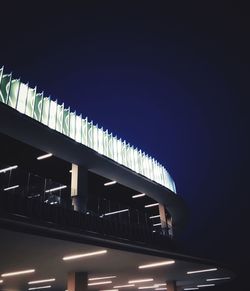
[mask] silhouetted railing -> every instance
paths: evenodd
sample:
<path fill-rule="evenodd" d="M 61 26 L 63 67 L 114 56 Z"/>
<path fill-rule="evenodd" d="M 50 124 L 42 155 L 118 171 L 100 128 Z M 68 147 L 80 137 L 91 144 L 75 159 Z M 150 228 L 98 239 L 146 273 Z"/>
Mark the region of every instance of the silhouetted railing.
<path fill-rule="evenodd" d="M 17 193 L 14 193 L 2 191 L 0 194 L 0 215 L 11 215 L 15 217 L 21 216 L 26 219 L 31 223 L 51 223 L 59 227 L 76 232 L 97 236 L 107 237 L 114 240 L 120 239 L 141 244 L 172 248 L 173 244 L 171 238 L 163 232 L 155 232 L 154 228 L 146 225 L 128 224 L 117 221 L 115 217 L 102 218 L 94 214 L 89 212 L 84 213 L 75 211 L 58 205 L 45 203 L 39 199 L 30 199 Z"/>

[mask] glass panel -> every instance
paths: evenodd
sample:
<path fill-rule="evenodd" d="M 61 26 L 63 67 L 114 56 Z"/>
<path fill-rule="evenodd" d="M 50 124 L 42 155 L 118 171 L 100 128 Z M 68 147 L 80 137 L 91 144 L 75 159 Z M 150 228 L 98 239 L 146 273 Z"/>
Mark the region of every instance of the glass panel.
<path fill-rule="evenodd" d="M 42 114 L 42 118 L 41 122 L 45 124 L 46 125 L 48 125 L 49 114 L 50 106 L 50 98 L 48 97 L 44 97 L 43 99 Z"/>
<path fill-rule="evenodd" d="M 71 112 L 70 113 L 70 124 L 69 122 L 70 126 L 70 130 L 69 135 L 72 139 L 75 139 L 75 132 L 76 126 L 75 128 L 76 124 L 76 114 Z"/>
<path fill-rule="evenodd" d="M 68 136 L 69 134 L 69 116 L 70 108 L 66 109 L 64 109 L 63 114 L 63 124 L 62 133 Z"/>
<path fill-rule="evenodd" d="M 25 111 L 26 102 L 27 98 L 28 90 L 28 85 L 23 83 L 21 83 L 20 86 L 18 98 L 17 105 L 17 110 L 21 112 L 22 113 L 26 112 Z"/>
<path fill-rule="evenodd" d="M 43 93 L 38 93 L 37 95 L 36 93 L 34 104 L 33 118 L 39 121 L 41 120 L 42 105 L 43 99 Z"/>
<path fill-rule="evenodd" d="M 12 107 L 12 108 L 16 108 L 18 92 L 19 92 L 20 82 L 20 80 L 12 80 L 11 83 L 9 95 L 8 101 L 8 105 Z"/>
<path fill-rule="evenodd" d="M 81 129 L 82 125 L 82 120 L 81 116 L 76 116 L 76 134 L 75 138 L 77 142 L 81 142 L 82 138 L 81 136 L 82 134 L 82 127 Z"/>
<path fill-rule="evenodd" d="M 25 114 L 31 117 L 33 117 L 34 107 L 36 92 L 36 88 L 33 89 L 29 88 L 27 96 L 26 107 Z"/>
<path fill-rule="evenodd" d="M 11 74 L 7 75 L 3 75 L 1 79 L 0 97 L 0 101 L 6 104 L 7 102 L 9 90 L 11 78 Z"/>
<path fill-rule="evenodd" d="M 63 122 L 63 118 L 64 106 L 63 104 L 61 105 L 57 105 L 56 123 L 56 125 L 55 129 L 60 132 L 62 132 Z"/>
<path fill-rule="evenodd" d="M 49 121 L 48 126 L 53 129 L 55 129 L 56 123 L 57 106 L 57 101 L 52 101 L 52 99 L 50 103 L 49 116 Z"/>

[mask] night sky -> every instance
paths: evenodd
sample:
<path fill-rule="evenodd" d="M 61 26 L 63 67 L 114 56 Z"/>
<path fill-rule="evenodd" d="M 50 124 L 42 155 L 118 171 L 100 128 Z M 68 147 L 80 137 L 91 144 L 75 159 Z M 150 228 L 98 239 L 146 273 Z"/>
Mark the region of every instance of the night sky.
<path fill-rule="evenodd" d="M 250 111 L 249 76 L 250 28 L 249 10 L 238 2 L 233 5 L 226 1 L 214 4 L 208 1 L 184 2 L 175 5 L 167 1 L 96 1 L 88 1 L 89 5 L 72 3 L 68 6 L 61 4 L 56 7 L 34 4 L 28 6 L 11 2 L 8 6 L 1 3 L 1 22 L 0 65 L 4 65 L 6 72 L 13 72 L 16 77 L 21 76 L 23 81 L 29 81 L 31 86 L 38 85 L 38 90 L 42 91 L 86 116 L 148 153 L 166 166 L 176 183 L 178 193 L 183 196 L 189 207 L 191 215 L 189 223 L 180 240 L 185 252 L 226 263 L 238 273 L 238 278 L 233 282 L 214 290 L 250 290 L 244 279 L 249 269 L 249 204 L 249 169 L 250 165 L 249 144 Z"/>

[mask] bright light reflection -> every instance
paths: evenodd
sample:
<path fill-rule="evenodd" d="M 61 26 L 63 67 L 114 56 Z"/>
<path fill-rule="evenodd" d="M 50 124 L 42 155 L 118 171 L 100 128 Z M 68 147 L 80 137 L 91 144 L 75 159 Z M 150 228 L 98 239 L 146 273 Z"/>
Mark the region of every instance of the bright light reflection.
<path fill-rule="evenodd" d="M 128 209 L 124 209 L 122 210 L 116 211 L 103 214 L 105 215 L 103 216 L 107 216 L 120 213 L 124 212 L 128 212 L 130 210 Z"/>
<path fill-rule="evenodd" d="M 143 206 L 146 208 L 155 207 L 153 206 L 158 206 L 160 204 L 158 203 L 152 203 L 154 204 L 150 204 Z"/>
<path fill-rule="evenodd" d="M 28 288 L 28 290 L 32 290 L 45 289 L 51 288 L 51 285 L 47 285 L 45 286 L 41 286 Z"/>
<path fill-rule="evenodd" d="M 90 281 L 101 280 L 106 279 L 110 279 L 118 277 L 116 276 L 106 276 L 104 277 L 94 277 L 87 279 Z"/>
<path fill-rule="evenodd" d="M 102 285 L 106 284 L 110 284 L 113 282 L 109 280 L 110 281 L 105 281 L 90 283 L 88 283 L 88 286 Z"/>
<path fill-rule="evenodd" d="M 28 282 L 28 284 L 36 284 L 40 283 L 51 282 L 55 281 L 55 278 L 49 278 L 51 279 L 47 279 L 32 281 Z"/>
<path fill-rule="evenodd" d="M 67 187 L 68 186 L 64 185 L 62 186 L 61 186 L 49 189 L 45 191 L 47 193 L 56 191 L 67 188 Z"/>
<path fill-rule="evenodd" d="M 198 290 L 200 288 L 196 287 L 192 287 L 188 288 L 184 288 L 184 290 Z"/>
<path fill-rule="evenodd" d="M 154 267 L 164 266 L 167 265 L 173 264 L 176 262 L 173 260 L 169 260 L 167 261 L 160 262 L 156 263 L 153 263 L 145 265 L 142 265 L 137 268 L 142 269 Z"/>
<path fill-rule="evenodd" d="M 115 181 L 110 181 L 112 182 L 108 182 L 104 184 L 104 186 L 108 186 L 118 183 Z"/>
<path fill-rule="evenodd" d="M 222 277 L 220 278 L 216 278 L 206 279 L 207 282 L 214 281 L 224 280 L 228 280 L 232 278 L 230 277 Z"/>
<path fill-rule="evenodd" d="M 11 166 L 0 170 L 0 173 L 7 173 L 5 172 L 10 171 L 19 167 L 16 165 L 13 166 Z"/>
<path fill-rule="evenodd" d="M 25 270 L 12 272 L 6 273 L 1 274 L 2 277 L 6 277 L 19 275 L 31 273 L 35 272 L 35 269 L 28 269 L 30 270 Z"/>
<path fill-rule="evenodd" d="M 147 194 L 144 193 L 140 193 L 142 194 L 137 194 L 132 196 L 132 198 L 136 198 L 143 197 Z"/>
<path fill-rule="evenodd" d="M 41 160 L 51 157 L 52 155 L 53 154 L 50 153 L 37 157 L 37 160 Z"/>
<path fill-rule="evenodd" d="M 151 216 L 148 218 L 152 219 L 156 218 L 160 218 L 160 215 L 153 215 L 155 216 Z"/>
<path fill-rule="evenodd" d="M 148 278 L 150 279 L 137 279 L 128 281 L 129 284 L 138 283 L 145 282 L 149 282 L 155 280 L 152 278 Z"/>
<path fill-rule="evenodd" d="M 151 285 L 153 286 L 143 286 L 137 288 L 139 289 L 154 289 L 158 286 L 154 285 Z"/>
<path fill-rule="evenodd" d="M 107 250 L 101 250 L 103 251 L 99 251 L 88 253 L 79 254 L 75 255 L 67 256 L 63 257 L 63 260 L 68 260 L 77 259 L 85 257 L 93 256 L 107 253 Z"/>
<path fill-rule="evenodd" d="M 114 288 L 126 288 L 133 287 L 136 285 L 134 284 L 129 284 L 125 285 L 122 285 L 114 286 Z"/>
<path fill-rule="evenodd" d="M 7 191 L 18 188 L 21 186 L 19 185 L 13 185 L 15 186 L 11 186 L 3 189 L 5 191 Z"/>
<path fill-rule="evenodd" d="M 193 274 L 207 272 L 216 271 L 219 269 L 215 268 L 210 268 L 212 269 L 207 269 L 192 271 L 188 271 L 187 274 Z"/>
<path fill-rule="evenodd" d="M 197 285 L 198 288 L 209 287 L 213 287 L 216 285 L 214 284 L 204 284 L 202 285 Z"/>

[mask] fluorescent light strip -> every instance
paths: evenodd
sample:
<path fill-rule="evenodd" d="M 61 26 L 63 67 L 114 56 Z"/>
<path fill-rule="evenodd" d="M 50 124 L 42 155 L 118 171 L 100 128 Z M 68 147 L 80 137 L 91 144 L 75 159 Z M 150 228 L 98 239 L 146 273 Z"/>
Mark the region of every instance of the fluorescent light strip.
<path fill-rule="evenodd" d="M 200 288 L 196 287 L 192 287 L 188 288 L 184 288 L 184 290 L 198 290 Z"/>
<path fill-rule="evenodd" d="M 232 278 L 230 277 L 222 277 L 220 278 L 216 278 L 206 279 L 207 282 L 214 281 L 224 280 L 228 280 Z"/>
<path fill-rule="evenodd" d="M 19 188 L 20 185 L 15 185 L 13 186 L 2 189 L 5 191 L 8 191 L 14 189 Z"/>
<path fill-rule="evenodd" d="M 6 277 L 18 275 L 26 274 L 35 272 L 35 269 L 28 269 L 30 270 L 14 271 L 16 272 L 5 273 L 1 274 L 1 277 Z"/>
<path fill-rule="evenodd" d="M 210 268 L 212 269 L 207 269 L 192 271 L 188 271 L 187 274 L 193 274 L 207 272 L 216 271 L 219 269 L 215 268 Z"/>
<path fill-rule="evenodd" d="M 197 285 L 198 288 L 208 287 L 212 287 L 216 285 L 214 284 L 204 284 L 202 285 Z"/>
<path fill-rule="evenodd" d="M 120 291 L 117 289 L 106 289 L 104 290 L 99 290 L 102 291 Z"/>
<path fill-rule="evenodd" d="M 55 278 L 51 278 L 49 279 L 45 279 L 41 280 L 33 281 L 28 282 L 29 286 L 31 284 L 36 284 L 48 282 L 52 282 L 55 281 Z"/>
<path fill-rule="evenodd" d="M 165 261 L 161 262 L 148 264 L 146 265 L 142 265 L 137 268 L 142 269 L 154 267 L 164 266 L 167 265 L 173 264 L 176 262 L 173 260 L 168 260 L 170 261 Z"/>
<path fill-rule="evenodd" d="M 104 186 L 109 186 L 117 183 L 117 181 L 113 181 L 105 183 L 104 182 Z"/>
<path fill-rule="evenodd" d="M 118 276 L 106 276 L 104 277 L 96 277 L 90 278 L 87 280 L 92 281 L 98 280 L 109 279 L 116 278 Z"/>
<path fill-rule="evenodd" d="M 136 198 L 143 197 L 147 194 L 144 193 L 140 193 L 142 194 L 137 194 L 132 196 L 132 198 Z"/>
<path fill-rule="evenodd" d="M 153 226 L 161 226 L 163 224 L 159 223 L 155 223 L 157 224 L 153 224 Z"/>
<path fill-rule="evenodd" d="M 69 260 L 82 258 L 92 256 L 103 254 L 107 253 L 107 250 L 101 250 L 103 251 L 98 251 L 89 253 L 85 253 L 76 255 L 67 256 L 63 257 L 63 260 Z"/>
<path fill-rule="evenodd" d="M 158 286 L 156 287 L 166 286 L 168 284 L 164 283 L 160 283 L 162 284 L 154 284 Z"/>
<path fill-rule="evenodd" d="M 137 288 L 139 289 L 153 289 L 157 287 L 156 285 L 152 285 L 150 286 L 143 286 Z"/>
<path fill-rule="evenodd" d="M 112 283 L 111 279 L 110 281 L 105 281 L 90 283 L 88 283 L 88 286 L 102 285 L 107 284 L 111 284 Z"/>
<path fill-rule="evenodd" d="M 13 166 L 11 166 L 0 170 L 0 173 L 4 173 L 8 171 L 10 171 L 17 168 L 19 166 L 15 165 Z"/>
<path fill-rule="evenodd" d="M 133 287 L 136 285 L 134 284 L 126 284 L 128 285 L 123 285 L 115 286 L 112 288 L 126 288 Z"/>
<path fill-rule="evenodd" d="M 116 211 L 103 214 L 105 215 L 103 216 L 107 216 L 120 213 L 124 212 L 128 212 L 130 210 L 128 209 L 124 209 L 122 210 Z"/>
<path fill-rule="evenodd" d="M 152 203 L 154 204 L 150 204 L 143 206 L 146 208 L 155 207 L 153 206 L 158 206 L 160 204 L 158 203 Z"/>
<path fill-rule="evenodd" d="M 138 283 L 146 282 L 150 282 L 154 280 L 155 279 L 150 278 L 148 279 L 137 279 L 128 281 L 129 284 Z"/>
<path fill-rule="evenodd" d="M 160 215 L 153 215 L 155 216 L 151 216 L 148 218 L 152 219 L 156 218 L 160 218 Z"/>
<path fill-rule="evenodd" d="M 51 285 L 46 285 L 48 286 L 41 286 L 28 288 L 28 290 L 32 290 L 45 289 L 51 288 Z"/>
<path fill-rule="evenodd" d="M 52 156 L 52 155 L 53 154 L 50 153 L 37 157 L 37 160 L 40 160 L 48 158 Z"/>
<path fill-rule="evenodd" d="M 59 190 L 67 188 L 67 187 L 68 186 L 64 185 L 62 186 L 61 186 L 54 188 L 49 189 L 44 192 L 46 193 L 53 192 Z"/>
<path fill-rule="evenodd" d="M 154 290 L 167 290 L 167 287 L 163 287 L 161 288 L 157 288 Z"/>

